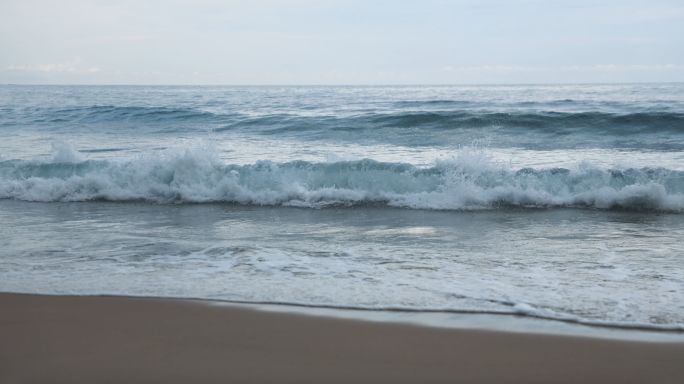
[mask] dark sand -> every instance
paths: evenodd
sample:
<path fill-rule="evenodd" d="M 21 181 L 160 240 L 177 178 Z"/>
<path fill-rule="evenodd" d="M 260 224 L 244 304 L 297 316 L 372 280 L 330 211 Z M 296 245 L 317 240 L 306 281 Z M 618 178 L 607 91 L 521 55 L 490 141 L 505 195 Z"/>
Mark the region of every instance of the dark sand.
<path fill-rule="evenodd" d="M 248 382 L 331 383 L 436 383 L 684 383 L 684 344 L 631 342 L 571 337 L 432 328 L 406 325 L 343 320 L 292 314 L 272 313 L 179 300 L 102 297 L 70 297 L 0 294 L 0 383 L 235 383 Z"/>

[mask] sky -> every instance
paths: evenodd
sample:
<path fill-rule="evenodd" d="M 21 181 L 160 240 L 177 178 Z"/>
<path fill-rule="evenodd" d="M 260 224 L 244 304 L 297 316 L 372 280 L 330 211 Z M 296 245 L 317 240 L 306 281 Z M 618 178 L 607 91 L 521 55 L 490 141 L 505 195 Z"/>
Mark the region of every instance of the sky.
<path fill-rule="evenodd" d="M 88 1 L 0 0 L 0 84 L 133 84 L 298 85 L 331 84 L 369 85 L 396 84 L 492 84 L 666 82 L 684 81 L 684 1 L 579 0 L 575 1 L 513 0 L 506 1 L 434 0 L 409 1 L 357 0 L 140 1 Z"/>

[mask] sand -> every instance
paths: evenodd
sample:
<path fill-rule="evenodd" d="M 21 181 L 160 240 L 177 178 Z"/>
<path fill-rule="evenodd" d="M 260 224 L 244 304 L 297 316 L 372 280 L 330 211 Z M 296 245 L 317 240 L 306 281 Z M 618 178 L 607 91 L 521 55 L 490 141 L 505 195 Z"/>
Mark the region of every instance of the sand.
<path fill-rule="evenodd" d="M 275 313 L 182 300 L 112 297 L 82 297 L 0 294 L 0 383 L 390 383 L 665 383 L 684 383 L 684 343 L 653 343 L 530 334 L 449 329 L 339 319 L 284 313 Z"/>

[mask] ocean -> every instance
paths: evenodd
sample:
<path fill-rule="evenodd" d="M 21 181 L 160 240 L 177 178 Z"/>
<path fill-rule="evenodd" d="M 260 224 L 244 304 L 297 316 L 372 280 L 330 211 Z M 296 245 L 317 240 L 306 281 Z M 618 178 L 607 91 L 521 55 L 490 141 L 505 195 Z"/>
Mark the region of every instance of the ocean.
<path fill-rule="evenodd" d="M 234 86 L 0 86 L 0 292 L 195 298 L 229 302 L 286 304 L 332 308 L 426 312 L 505 314 L 623 328 L 684 331 L 684 83 L 663 84 L 431 86 Z"/>

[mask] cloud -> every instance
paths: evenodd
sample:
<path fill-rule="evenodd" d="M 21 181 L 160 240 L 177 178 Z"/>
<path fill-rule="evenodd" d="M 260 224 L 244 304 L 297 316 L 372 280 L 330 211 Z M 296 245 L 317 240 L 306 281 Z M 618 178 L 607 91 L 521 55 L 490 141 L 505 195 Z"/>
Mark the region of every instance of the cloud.
<path fill-rule="evenodd" d="M 597 65 L 593 68 L 600 70 L 614 70 L 618 71 L 635 70 L 651 70 L 674 69 L 684 69 L 684 66 L 675 65 L 671 64 L 665 65 L 631 65 L 619 66 L 611 64 L 606 65 Z"/>
<path fill-rule="evenodd" d="M 160 75 L 167 76 L 176 76 L 178 75 L 167 73 L 163 73 L 159 71 L 146 71 L 142 72 L 136 71 L 134 71 L 130 73 L 136 76 L 162 76 Z M 120 74 L 120 71 L 116 71 L 115 74 Z"/>
<path fill-rule="evenodd" d="M 77 58 L 71 62 L 67 62 L 55 64 L 24 65 L 24 66 L 11 65 L 6 68 L 8 70 L 24 71 L 43 72 L 75 72 L 79 71 L 74 67 L 83 62 L 80 58 Z M 94 68 L 89 71 L 96 72 L 92 70 L 94 69 L 99 72 L 99 68 Z"/>
<path fill-rule="evenodd" d="M 452 71 L 453 70 L 463 72 L 501 72 L 524 71 L 533 71 L 543 69 L 541 68 L 530 67 L 514 66 L 505 66 L 501 65 L 497 66 L 492 66 L 487 65 L 479 67 L 466 67 L 458 68 L 446 67 L 442 70 Z"/>
<path fill-rule="evenodd" d="M 92 39 L 93 40 L 119 41 L 131 41 L 152 40 L 159 39 L 159 37 L 155 36 L 103 36 L 103 37 Z"/>
<path fill-rule="evenodd" d="M 90 69 L 89 72 L 93 73 L 101 71 L 100 70 L 100 68 L 96 67 L 94 67 Z"/>
<path fill-rule="evenodd" d="M 566 71 L 578 71 L 583 69 L 584 68 L 576 65 L 574 66 L 563 66 L 562 65 L 561 70 Z"/>

